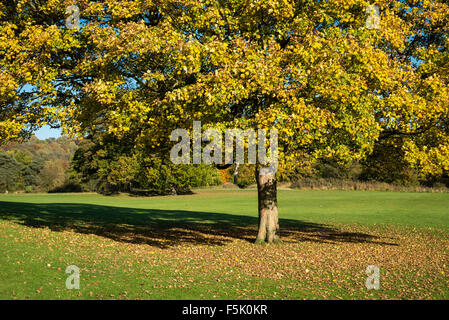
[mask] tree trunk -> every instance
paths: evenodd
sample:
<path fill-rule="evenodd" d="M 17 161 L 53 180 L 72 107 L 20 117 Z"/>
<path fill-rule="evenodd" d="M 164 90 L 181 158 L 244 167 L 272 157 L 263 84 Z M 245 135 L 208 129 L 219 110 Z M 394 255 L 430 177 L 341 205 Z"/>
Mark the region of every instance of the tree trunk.
<path fill-rule="evenodd" d="M 239 163 L 236 162 L 235 164 L 235 168 L 233 178 L 235 186 L 236 185 L 238 185 L 238 180 L 239 170 L 238 172 L 239 168 Z"/>
<path fill-rule="evenodd" d="M 275 173 L 267 173 L 261 174 L 260 170 L 256 169 L 256 178 L 258 190 L 258 200 L 259 222 L 259 228 L 256 243 L 266 243 L 280 242 L 278 214 L 277 199 L 277 190 Z"/>

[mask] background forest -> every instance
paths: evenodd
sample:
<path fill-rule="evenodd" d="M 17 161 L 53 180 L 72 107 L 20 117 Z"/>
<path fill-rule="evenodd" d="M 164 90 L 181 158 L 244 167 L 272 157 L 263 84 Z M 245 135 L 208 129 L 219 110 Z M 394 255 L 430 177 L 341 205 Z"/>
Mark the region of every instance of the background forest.
<path fill-rule="evenodd" d="M 134 149 L 131 144 L 120 142 L 112 135 L 95 133 L 84 139 L 74 140 L 64 136 L 56 139 L 52 138 L 41 140 L 34 136 L 22 143 L 12 142 L 0 148 L 0 192 L 93 192 L 108 194 L 120 192 L 128 192 L 140 195 L 169 194 L 178 194 L 189 193 L 191 188 L 222 185 L 226 187 L 233 187 L 235 182 L 240 188 L 252 187 L 255 183 L 253 168 L 249 165 L 239 165 L 236 171 L 235 165 L 222 170 L 210 165 L 174 165 L 157 155 L 148 155 Z M 437 176 L 421 176 L 405 162 L 396 148 L 387 144 L 377 144 L 372 154 L 363 161 L 342 165 L 332 159 L 320 159 L 311 164 L 305 156 L 294 163 L 281 164 L 278 173 L 279 182 L 294 188 L 305 189 L 354 189 L 379 190 L 447 191 L 449 180 L 447 172 Z"/>

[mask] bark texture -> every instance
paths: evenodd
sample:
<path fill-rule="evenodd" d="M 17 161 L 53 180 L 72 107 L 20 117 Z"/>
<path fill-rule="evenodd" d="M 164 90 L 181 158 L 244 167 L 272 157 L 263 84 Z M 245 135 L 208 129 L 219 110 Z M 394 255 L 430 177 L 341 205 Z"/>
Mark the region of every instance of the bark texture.
<path fill-rule="evenodd" d="M 239 163 L 236 162 L 235 165 L 234 175 L 233 180 L 234 178 L 234 184 L 237 185 L 238 185 L 239 167 Z"/>
<path fill-rule="evenodd" d="M 276 178 L 274 173 L 265 174 L 261 174 L 259 170 L 256 170 L 256 176 L 258 191 L 258 200 L 259 222 L 259 228 L 256 243 L 271 243 L 280 241 L 277 196 Z"/>

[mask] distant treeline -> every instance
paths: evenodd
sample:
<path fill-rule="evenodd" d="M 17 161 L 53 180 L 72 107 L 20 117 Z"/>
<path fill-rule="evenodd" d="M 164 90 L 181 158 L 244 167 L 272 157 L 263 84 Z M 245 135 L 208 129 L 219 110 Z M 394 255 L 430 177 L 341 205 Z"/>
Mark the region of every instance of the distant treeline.
<path fill-rule="evenodd" d="M 196 187 L 217 185 L 221 184 L 220 174 L 217 169 L 206 165 L 184 166 L 177 166 L 152 155 L 138 154 L 126 144 L 120 144 L 111 137 L 93 137 L 76 141 L 65 137 L 40 140 L 33 136 L 30 140 L 22 143 L 10 143 L 0 148 L 0 192 L 97 192 L 107 194 L 119 192 L 130 192 L 138 194 L 171 194 L 188 193 L 190 189 Z"/>
<path fill-rule="evenodd" d="M 441 175 L 423 175 L 404 160 L 403 151 L 395 145 L 387 142 L 380 142 L 375 145 L 373 152 L 365 159 L 344 164 L 339 163 L 333 159 L 320 159 L 313 161 L 305 154 L 300 155 L 296 158 L 284 163 L 280 163 L 277 175 L 278 182 L 289 183 L 293 188 L 308 189 L 341 189 L 386 190 L 403 190 L 426 191 L 430 188 L 441 191 L 447 191 L 449 187 L 449 172 L 444 170 Z M 252 169 L 248 165 L 239 168 L 239 186 L 245 187 L 256 183 Z"/>
<path fill-rule="evenodd" d="M 68 177 L 68 170 L 70 167 L 70 162 L 77 147 L 76 143 L 72 140 L 66 137 L 61 137 L 57 139 L 52 138 L 44 140 L 40 140 L 33 136 L 30 140 L 22 143 L 12 142 L 0 148 L 0 192 L 8 191 L 45 192 L 64 184 Z"/>
<path fill-rule="evenodd" d="M 117 140 L 112 135 L 96 134 L 77 141 L 64 137 L 41 140 L 35 137 L 23 143 L 10 143 L 0 148 L 0 192 L 80 192 L 85 191 L 109 194 L 120 192 L 127 192 L 144 195 L 153 194 L 178 194 L 190 192 L 191 188 L 216 185 L 235 182 L 234 175 L 238 173 L 236 181 L 239 187 L 244 188 L 255 184 L 254 169 L 251 165 L 239 165 L 237 172 L 235 165 L 221 170 L 209 165 L 174 165 L 161 154 L 156 154 L 134 148 L 132 144 Z M 365 160 L 343 165 L 331 159 L 321 159 L 313 162 L 303 155 L 287 163 L 280 163 L 278 173 L 278 182 L 289 183 L 292 187 L 310 189 L 368 189 L 401 190 L 407 188 L 420 191 L 426 188 L 443 189 L 449 187 L 449 178 L 446 172 L 439 176 L 421 176 L 406 163 L 401 156 L 397 154 L 398 150 L 389 145 L 378 144 L 372 154 Z"/>

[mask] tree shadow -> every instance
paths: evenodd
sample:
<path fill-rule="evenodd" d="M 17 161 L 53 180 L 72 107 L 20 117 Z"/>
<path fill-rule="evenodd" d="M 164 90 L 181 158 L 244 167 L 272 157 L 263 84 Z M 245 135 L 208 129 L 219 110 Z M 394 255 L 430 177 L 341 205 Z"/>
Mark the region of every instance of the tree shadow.
<path fill-rule="evenodd" d="M 60 231 L 71 230 L 79 233 L 92 234 L 112 239 L 116 241 L 140 244 L 145 244 L 162 248 L 167 248 L 183 244 L 204 245 L 223 245 L 237 239 L 254 242 L 257 231 L 258 221 L 256 217 L 209 212 L 174 210 L 144 209 L 96 205 L 90 204 L 56 203 L 37 204 L 0 201 L 0 219 L 13 221 L 26 226 L 38 228 L 48 228 L 54 231 Z M 363 233 L 348 233 L 323 224 L 305 222 L 297 220 L 285 219 L 280 219 L 281 235 L 284 242 L 292 242 L 309 241 L 327 243 L 343 242 L 360 243 L 373 243 L 381 245 L 398 245 L 395 243 L 381 241 L 379 237 Z"/>

